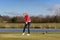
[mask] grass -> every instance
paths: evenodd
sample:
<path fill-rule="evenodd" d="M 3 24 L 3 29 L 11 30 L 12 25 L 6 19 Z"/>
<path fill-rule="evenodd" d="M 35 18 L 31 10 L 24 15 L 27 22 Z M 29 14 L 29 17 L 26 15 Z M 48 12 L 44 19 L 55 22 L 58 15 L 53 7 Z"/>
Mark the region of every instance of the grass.
<path fill-rule="evenodd" d="M 14 33 L 8 32 L 10 33 L 2 32 L 4 33 L 0 33 L 0 40 L 60 40 L 60 33 L 51 33 L 43 34 L 39 32 L 35 33 L 37 32 L 32 33 L 30 34 L 32 35 L 28 36 L 26 34 L 23 36 L 22 37 L 22 33 Z"/>
<path fill-rule="evenodd" d="M 52 28 L 60 28 L 60 23 L 31 23 L 31 26 L 29 27 L 34 28 L 49 28 L 47 27 Z M 0 28 L 23 28 L 24 27 L 24 23 L 0 23 Z"/>

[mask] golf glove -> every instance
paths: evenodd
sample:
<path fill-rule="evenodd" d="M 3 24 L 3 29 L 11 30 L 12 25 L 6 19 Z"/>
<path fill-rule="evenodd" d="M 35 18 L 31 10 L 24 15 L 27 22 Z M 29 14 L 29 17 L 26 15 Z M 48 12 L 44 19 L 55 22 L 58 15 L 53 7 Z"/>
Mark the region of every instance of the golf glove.
<path fill-rule="evenodd" d="M 27 21 L 26 24 L 28 23 Z"/>

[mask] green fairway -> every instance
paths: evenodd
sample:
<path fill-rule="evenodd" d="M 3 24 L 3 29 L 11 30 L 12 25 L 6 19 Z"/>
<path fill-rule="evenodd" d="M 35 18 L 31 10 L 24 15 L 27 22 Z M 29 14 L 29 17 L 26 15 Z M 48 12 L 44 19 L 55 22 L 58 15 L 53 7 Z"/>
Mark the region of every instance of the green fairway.
<path fill-rule="evenodd" d="M 22 33 L 0 33 L 0 40 L 60 40 L 60 33 L 50 33 L 44 34 L 37 32 L 39 33 L 32 33 L 30 34 L 32 35 L 28 36 L 25 34 L 26 35 L 22 36 Z"/>

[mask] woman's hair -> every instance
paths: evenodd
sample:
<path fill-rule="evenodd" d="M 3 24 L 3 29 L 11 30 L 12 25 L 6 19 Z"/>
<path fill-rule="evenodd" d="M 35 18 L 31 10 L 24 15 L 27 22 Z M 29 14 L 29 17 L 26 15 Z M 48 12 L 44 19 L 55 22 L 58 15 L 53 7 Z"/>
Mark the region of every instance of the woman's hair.
<path fill-rule="evenodd" d="M 23 13 L 23 15 L 26 14 L 24 15 L 28 15 L 28 13 Z"/>

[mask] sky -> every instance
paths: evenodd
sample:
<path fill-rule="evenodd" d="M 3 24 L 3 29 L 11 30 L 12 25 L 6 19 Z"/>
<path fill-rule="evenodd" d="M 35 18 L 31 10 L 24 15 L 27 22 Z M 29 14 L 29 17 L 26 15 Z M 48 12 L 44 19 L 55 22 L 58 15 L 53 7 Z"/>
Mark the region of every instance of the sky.
<path fill-rule="evenodd" d="M 55 10 L 59 8 L 60 8 L 60 0 L 0 0 L 0 15 L 4 15 L 13 16 L 20 16 L 24 14 L 22 13 L 27 13 L 32 16 L 43 15 L 53 15 Z M 51 11 L 51 9 L 52 9 L 52 10 Z"/>

